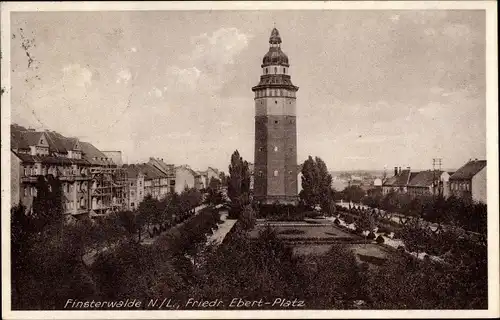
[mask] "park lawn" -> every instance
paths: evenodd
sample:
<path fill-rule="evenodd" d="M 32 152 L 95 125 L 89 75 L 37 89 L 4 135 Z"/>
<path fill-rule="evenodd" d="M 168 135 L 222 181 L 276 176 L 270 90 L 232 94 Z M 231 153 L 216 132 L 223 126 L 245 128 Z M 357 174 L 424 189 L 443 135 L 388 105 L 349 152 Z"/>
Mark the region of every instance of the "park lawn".
<path fill-rule="evenodd" d="M 283 224 L 277 225 L 270 226 L 276 230 L 278 237 L 282 239 L 298 238 L 305 239 L 309 239 L 313 238 L 320 239 L 330 239 L 349 238 L 356 239 L 357 237 L 336 227 L 332 225 L 325 226 L 323 225 L 316 225 L 312 224 L 308 225 L 292 225 Z M 265 229 L 267 225 L 261 224 L 263 225 L 257 225 L 250 233 L 250 237 L 257 237 L 260 231 Z M 296 233 L 286 233 L 291 231 L 289 230 L 294 230 L 299 231 Z"/>

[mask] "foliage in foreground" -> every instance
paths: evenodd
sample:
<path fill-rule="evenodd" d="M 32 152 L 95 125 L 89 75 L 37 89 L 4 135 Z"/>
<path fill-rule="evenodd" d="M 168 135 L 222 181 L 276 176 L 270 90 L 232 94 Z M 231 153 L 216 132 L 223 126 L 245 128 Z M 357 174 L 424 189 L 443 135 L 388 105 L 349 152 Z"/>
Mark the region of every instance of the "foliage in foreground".
<path fill-rule="evenodd" d="M 90 230 L 101 226 L 82 221 L 80 225 L 65 226 L 62 233 L 52 233 L 47 225 L 42 235 L 25 233 L 18 225 L 30 225 L 30 218 L 13 211 L 13 268 L 13 309 L 62 309 L 65 299 L 121 299 L 131 297 L 142 299 L 171 296 L 179 300 L 222 298 L 228 305 L 232 298 L 240 296 L 249 299 L 274 299 L 278 297 L 292 297 L 303 300 L 309 309 L 353 309 L 355 301 L 363 300 L 365 308 L 384 309 L 446 309 L 485 308 L 487 299 L 486 254 L 485 247 L 477 247 L 464 239 L 449 249 L 454 261 L 449 265 L 438 265 L 396 254 L 380 266 L 373 268 L 359 262 L 355 255 L 346 247 L 334 246 L 326 255 L 301 257 L 294 255 L 292 249 L 284 244 L 272 228 L 265 229 L 256 239 L 252 239 L 249 232 L 255 222 L 254 211 L 246 206 L 240 220 L 221 246 L 206 245 L 206 237 L 218 225 L 219 213 L 208 208 L 163 235 L 153 245 L 143 245 L 137 242 L 134 234 L 125 232 L 120 226 L 122 241 L 115 242 L 115 246 L 98 254 L 94 263 L 89 266 L 82 261 L 89 248 L 102 243 L 103 239 Z"/>

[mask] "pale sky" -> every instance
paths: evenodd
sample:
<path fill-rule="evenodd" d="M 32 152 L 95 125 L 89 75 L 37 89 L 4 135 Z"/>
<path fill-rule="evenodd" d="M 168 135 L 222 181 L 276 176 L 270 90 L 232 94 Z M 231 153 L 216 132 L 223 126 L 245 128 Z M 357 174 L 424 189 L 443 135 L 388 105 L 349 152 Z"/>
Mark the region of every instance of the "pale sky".
<path fill-rule="evenodd" d="M 397 166 L 427 169 L 432 168 L 432 158 L 442 158 L 444 168 L 458 168 L 470 158 L 486 158 L 485 45 L 485 11 L 375 11 L 347 10 L 311 11 L 229 11 L 55 12 L 12 13 L 11 18 L 12 122 L 39 129 L 49 129 L 90 142 L 102 150 L 122 150 L 126 163 L 142 162 L 153 156 L 175 164 L 188 164 L 197 169 L 213 166 L 226 171 L 231 153 L 237 148 L 245 159 L 253 163 L 254 140 L 254 97 L 251 88 L 259 82 L 262 58 L 267 51 L 269 36 L 275 22 L 283 40 L 282 49 L 289 57 L 292 82 L 300 88 L 297 95 L 298 163 L 304 161 L 309 155 L 322 157 L 330 170 L 366 169 L 381 170 Z M 28 69 L 28 59 L 20 44 L 22 36 L 35 42 L 29 51 L 35 61 Z"/>

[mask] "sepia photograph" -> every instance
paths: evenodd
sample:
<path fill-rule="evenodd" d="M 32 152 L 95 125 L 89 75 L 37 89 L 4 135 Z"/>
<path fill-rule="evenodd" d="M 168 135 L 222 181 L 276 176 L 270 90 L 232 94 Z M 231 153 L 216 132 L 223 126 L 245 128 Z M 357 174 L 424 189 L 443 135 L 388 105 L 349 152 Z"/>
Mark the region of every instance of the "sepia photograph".
<path fill-rule="evenodd" d="M 174 2 L 149 2 L 1 3 L 2 237 L 2 319 L 262 318 L 407 317 L 499 317 L 498 96 L 497 19 L 495 1 L 267 2 Z"/>

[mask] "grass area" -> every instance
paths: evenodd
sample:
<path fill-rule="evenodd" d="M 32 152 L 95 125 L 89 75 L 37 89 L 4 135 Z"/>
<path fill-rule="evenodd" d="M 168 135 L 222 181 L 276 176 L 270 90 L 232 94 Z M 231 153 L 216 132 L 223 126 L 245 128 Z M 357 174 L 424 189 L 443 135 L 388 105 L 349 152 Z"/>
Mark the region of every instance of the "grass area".
<path fill-rule="evenodd" d="M 275 229 L 279 237 L 284 239 L 288 239 L 292 237 L 297 239 L 301 238 L 306 239 L 352 239 L 357 239 L 358 237 L 342 230 L 332 225 L 330 226 L 316 225 L 312 224 L 309 226 L 296 226 L 283 224 L 281 225 L 273 225 L 272 228 Z M 250 233 L 250 237 L 258 237 L 260 231 L 265 229 L 266 225 L 262 224 L 256 226 Z"/>

